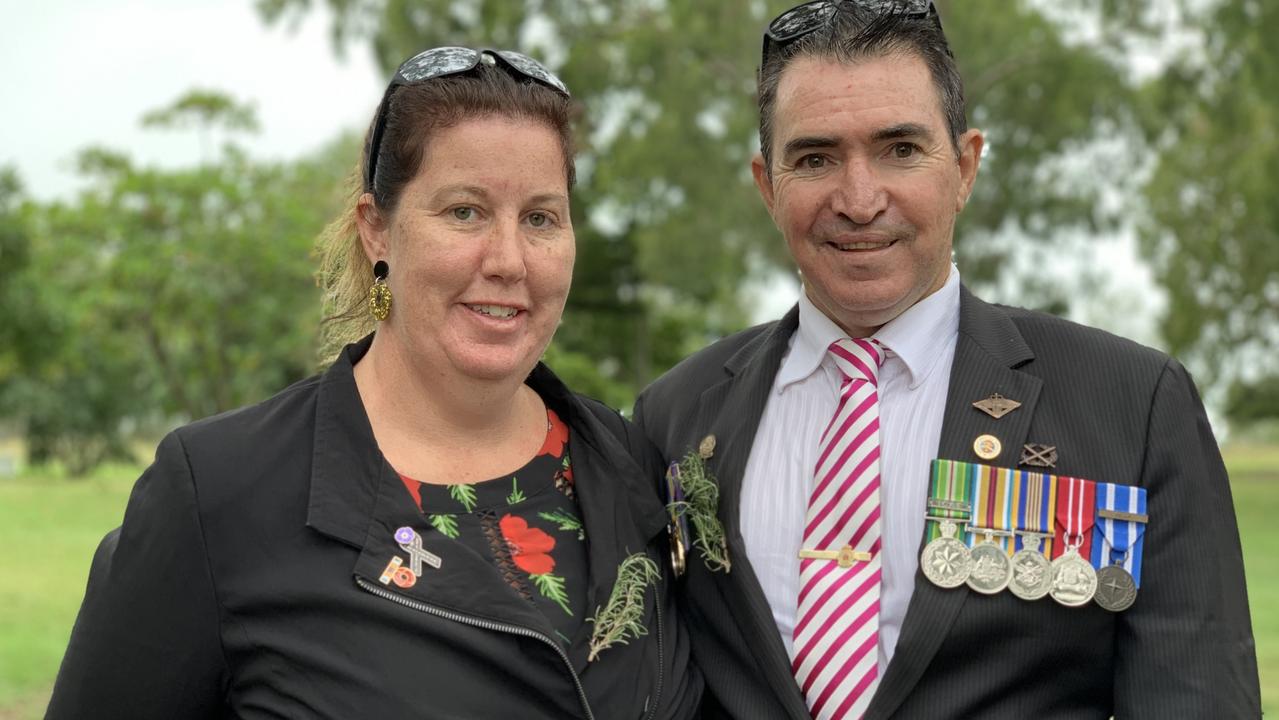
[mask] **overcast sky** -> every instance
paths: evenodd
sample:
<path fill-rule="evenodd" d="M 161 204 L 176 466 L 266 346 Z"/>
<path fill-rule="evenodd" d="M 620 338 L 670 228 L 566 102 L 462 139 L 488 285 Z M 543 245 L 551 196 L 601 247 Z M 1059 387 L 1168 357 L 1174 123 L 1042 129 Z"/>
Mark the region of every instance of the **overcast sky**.
<path fill-rule="evenodd" d="M 293 158 L 333 138 L 344 128 L 362 128 L 371 116 L 385 84 L 366 49 L 355 47 L 339 62 L 328 40 L 327 16 L 315 13 L 296 28 L 264 26 L 249 0 L 22 0 L 0 0 L 0 89 L 4 110 L 0 114 L 0 164 L 15 165 L 28 192 L 41 200 L 69 196 L 77 186 L 71 163 L 77 150 L 94 144 L 124 151 L 139 162 L 169 166 L 189 164 L 200 160 L 200 142 L 194 132 L 143 130 L 138 121 L 145 112 L 168 104 L 193 87 L 223 91 L 255 105 L 262 131 L 244 143 L 260 158 Z"/>

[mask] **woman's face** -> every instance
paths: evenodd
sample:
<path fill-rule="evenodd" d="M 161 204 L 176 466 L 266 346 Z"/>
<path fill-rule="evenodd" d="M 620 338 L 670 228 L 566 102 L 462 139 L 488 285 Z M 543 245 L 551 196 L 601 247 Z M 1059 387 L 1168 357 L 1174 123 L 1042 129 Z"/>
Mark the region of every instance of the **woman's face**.
<path fill-rule="evenodd" d="M 378 330 L 387 333 L 429 372 L 441 378 L 456 373 L 481 379 L 523 378 L 542 355 L 558 325 L 570 286 L 575 250 L 563 151 L 557 134 L 544 123 L 495 116 L 470 120 L 437 132 L 427 145 L 418 175 L 406 186 L 395 213 L 383 227 L 365 236 L 371 262 L 384 258 L 389 264 L 388 284 L 394 299 L 391 314 Z"/>

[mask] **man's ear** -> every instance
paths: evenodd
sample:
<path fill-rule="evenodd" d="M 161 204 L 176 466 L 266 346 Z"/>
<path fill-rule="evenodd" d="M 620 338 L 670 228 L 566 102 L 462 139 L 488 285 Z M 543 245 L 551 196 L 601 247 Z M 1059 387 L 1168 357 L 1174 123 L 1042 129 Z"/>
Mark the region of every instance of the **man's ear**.
<path fill-rule="evenodd" d="M 959 160 L 960 182 L 957 193 L 955 209 L 957 213 L 962 212 L 972 192 L 979 169 L 984 142 L 984 137 L 981 131 L 976 129 L 970 129 L 959 137 Z"/>
<path fill-rule="evenodd" d="M 375 204 L 373 195 L 369 193 L 364 193 L 357 202 L 356 211 L 356 222 L 363 250 L 370 263 L 375 263 L 388 257 L 389 253 L 389 244 L 387 240 L 387 223 Z"/>
<path fill-rule="evenodd" d="M 773 212 L 774 204 L 774 197 L 772 183 L 765 161 L 760 153 L 756 153 L 753 157 L 751 163 L 751 169 L 755 182 L 768 211 L 771 217 Z"/>

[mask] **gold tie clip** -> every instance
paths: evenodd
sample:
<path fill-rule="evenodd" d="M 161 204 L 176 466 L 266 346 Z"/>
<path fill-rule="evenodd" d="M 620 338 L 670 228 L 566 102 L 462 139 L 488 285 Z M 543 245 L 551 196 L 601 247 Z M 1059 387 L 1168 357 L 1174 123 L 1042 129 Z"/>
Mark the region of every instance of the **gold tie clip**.
<path fill-rule="evenodd" d="M 856 551 L 847 545 L 837 551 L 833 550 L 823 550 L 801 549 L 798 554 L 799 559 L 808 559 L 836 560 L 840 568 L 849 568 L 856 562 L 865 562 L 871 560 L 872 554 L 868 551 Z"/>

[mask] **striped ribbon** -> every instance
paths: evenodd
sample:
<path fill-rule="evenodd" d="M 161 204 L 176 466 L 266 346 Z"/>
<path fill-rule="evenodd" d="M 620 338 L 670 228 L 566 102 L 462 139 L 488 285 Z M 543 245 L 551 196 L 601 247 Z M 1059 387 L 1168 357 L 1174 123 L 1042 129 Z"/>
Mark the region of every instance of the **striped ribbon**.
<path fill-rule="evenodd" d="M 1057 483 L 1055 543 L 1051 557 L 1055 559 L 1064 553 L 1067 545 L 1073 543 L 1078 544 L 1078 553 L 1085 558 L 1091 558 L 1093 539 L 1093 529 L 1096 504 L 1096 483 L 1080 478 L 1060 476 Z"/>
<path fill-rule="evenodd" d="M 1133 578 L 1139 589 L 1145 523 L 1133 521 L 1097 517 L 1094 533 L 1094 541 L 1090 559 L 1093 566 L 1099 569 L 1122 561 L 1122 566 Z M 1145 515 L 1147 511 L 1146 500 L 1147 492 L 1145 488 L 1105 483 L 1097 483 L 1097 510 L 1110 510 Z"/>
<path fill-rule="evenodd" d="M 934 459 L 931 465 L 931 473 L 929 499 L 946 503 L 966 503 L 971 508 L 971 489 L 980 466 L 970 463 L 945 459 Z M 971 517 L 971 510 L 954 510 L 941 507 L 929 507 L 926 514 L 935 518 L 953 518 L 960 527 Z M 930 518 L 926 525 L 926 543 L 941 537 L 940 521 Z"/>
<path fill-rule="evenodd" d="M 1017 508 L 1017 529 L 1029 532 L 1055 534 L 1056 489 L 1057 477 L 1048 474 L 1028 471 L 1019 471 L 1017 499 L 1014 501 Z M 1051 558 L 1054 544 L 1051 537 L 1041 538 L 1040 551 Z M 1015 550 L 1019 551 L 1025 547 L 1024 536 L 1017 535 Z"/>
<path fill-rule="evenodd" d="M 1014 479 L 1014 471 L 1006 468 L 978 465 L 975 474 L 976 480 L 972 487 L 972 499 L 973 515 L 970 525 L 975 529 L 981 528 L 1005 531 L 1011 531 L 1014 527 L 1014 510 L 1018 504 L 1016 496 L 1020 486 Z M 997 535 L 990 538 L 1010 556 L 1013 551 L 1013 537 Z M 983 538 L 980 530 L 975 530 L 972 539 L 974 543 Z"/>

